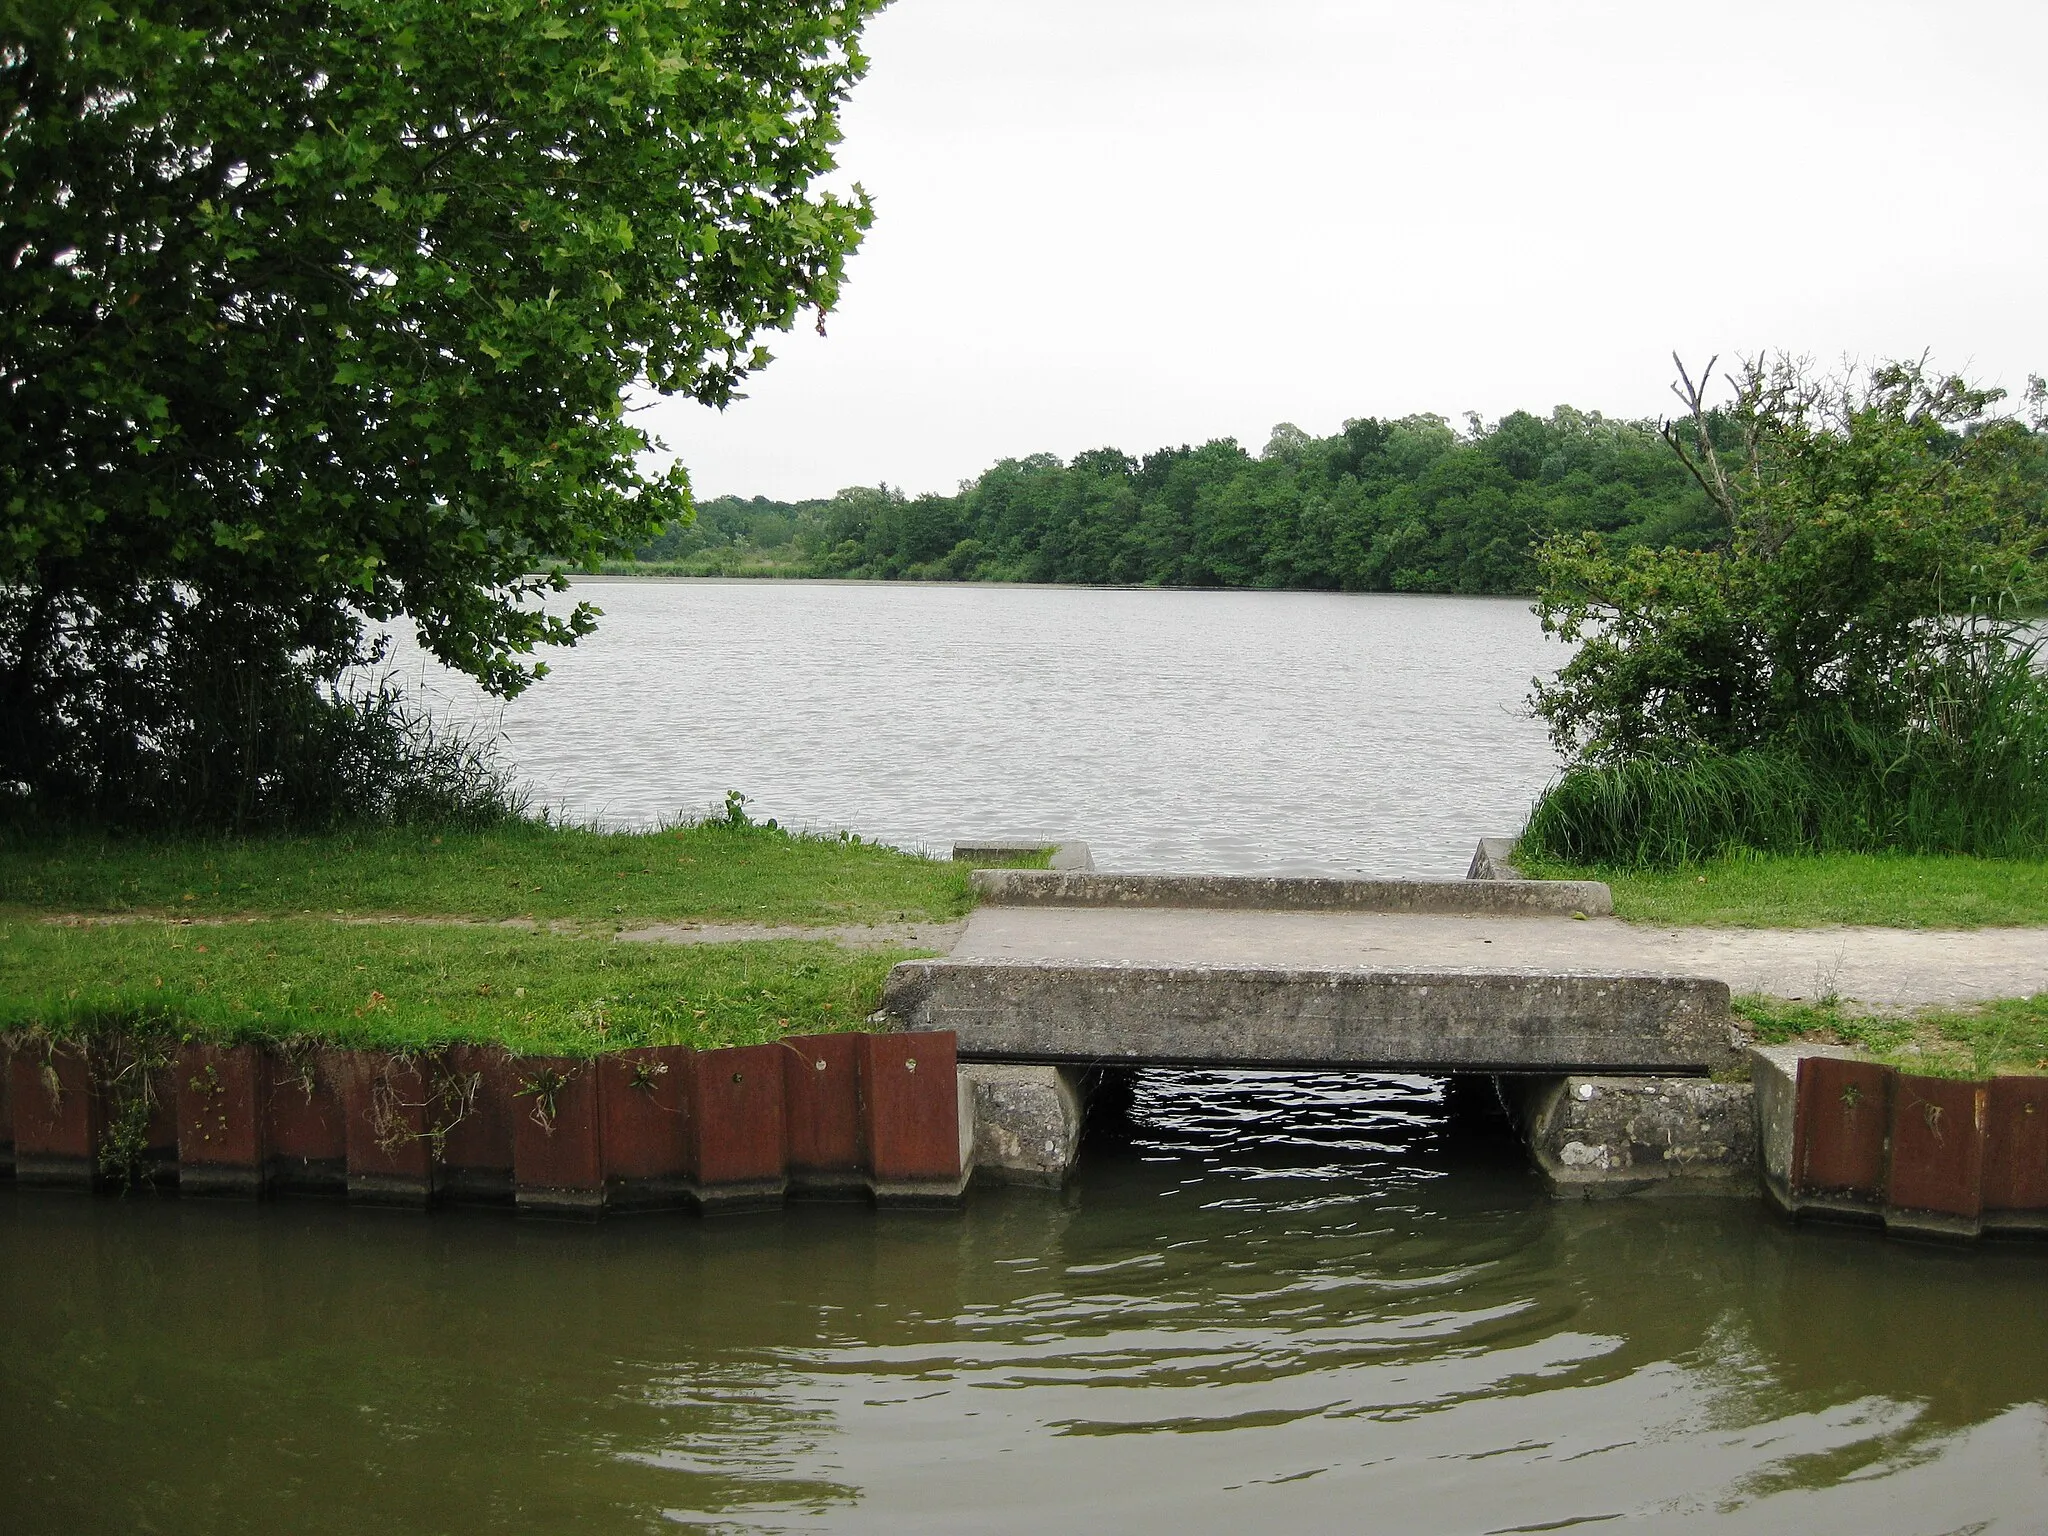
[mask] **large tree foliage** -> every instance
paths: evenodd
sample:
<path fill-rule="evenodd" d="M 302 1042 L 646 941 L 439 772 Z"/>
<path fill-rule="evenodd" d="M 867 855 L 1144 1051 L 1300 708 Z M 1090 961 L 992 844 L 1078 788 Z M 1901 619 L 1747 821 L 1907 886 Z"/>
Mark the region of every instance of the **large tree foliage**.
<path fill-rule="evenodd" d="M 0 0 L 0 601 L 0 777 L 70 799 L 103 800 L 146 758 L 170 772 L 181 751 L 245 781 L 277 703 L 356 657 L 363 623 L 407 616 L 431 652 L 505 694 L 542 672 L 530 652 L 588 632 L 588 607 L 548 613 L 533 598 L 564 583 L 550 562 L 595 560 L 689 516 L 682 471 L 651 475 L 627 399 L 636 386 L 722 405 L 765 356 L 756 338 L 836 299 L 845 259 L 870 219 L 867 200 L 818 190 L 833 161 L 839 105 L 864 66 L 857 35 L 875 0 Z M 141 755 L 121 768 L 117 740 Z"/>

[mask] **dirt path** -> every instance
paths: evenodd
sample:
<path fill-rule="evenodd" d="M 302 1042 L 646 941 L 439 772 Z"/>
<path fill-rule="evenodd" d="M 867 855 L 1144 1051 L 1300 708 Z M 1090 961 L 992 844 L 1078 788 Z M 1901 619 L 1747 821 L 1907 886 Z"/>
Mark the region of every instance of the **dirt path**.
<path fill-rule="evenodd" d="M 620 931 L 616 937 L 622 942 L 653 942 L 683 944 L 714 944 L 784 940 L 807 940 L 832 942 L 848 948 L 916 948 L 945 952 L 953 948 L 967 927 L 965 923 L 901 923 L 815 927 L 707 922 L 651 925 Z"/>
<path fill-rule="evenodd" d="M 964 922 L 815 926 L 756 924 L 709 921 L 643 925 L 617 931 L 617 941 L 694 945 L 789 940 L 832 942 L 848 948 L 912 948 L 946 952 L 959 940 L 966 926 Z M 49 914 L 40 921 L 71 926 L 133 925 L 151 923 L 206 927 L 252 924 L 297 916 L 314 919 L 326 916 L 339 925 L 362 925 L 497 927 L 599 937 L 612 933 L 609 925 L 593 920 L 512 918 L 496 919 L 459 915 L 354 915 L 317 913 L 247 916 L 117 913 L 113 914 Z"/>

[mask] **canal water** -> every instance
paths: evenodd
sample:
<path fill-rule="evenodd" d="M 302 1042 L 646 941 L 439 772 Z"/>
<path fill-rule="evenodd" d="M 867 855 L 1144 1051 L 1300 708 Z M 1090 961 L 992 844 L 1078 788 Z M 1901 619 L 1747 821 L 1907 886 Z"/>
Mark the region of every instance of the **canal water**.
<path fill-rule="evenodd" d="M 0 1532 L 1045 1532 L 1523 1532 L 1598 1529 L 1920 1534 L 2048 1531 L 2048 1256 L 2039 1246 L 1918 1247 L 1851 1230 L 1788 1227 L 1751 1200 L 1553 1203 L 1507 1145 L 1443 1114 L 1440 1083 L 1426 1078 L 1151 1071 L 1095 1130 L 1066 1192 L 976 1190 L 955 1214 L 812 1205 L 716 1220 L 678 1215 L 559 1225 L 482 1210 L 411 1216 L 328 1205 L 39 1195 L 0 1185 Z M 738 786 L 766 816 L 938 847 L 957 835 L 1032 828 L 1088 837 L 1108 867 L 1459 873 L 1479 832 L 1512 831 L 1552 766 L 1540 728 L 1516 712 L 1530 675 L 1558 661 L 1522 603 L 1485 600 L 935 588 L 592 583 L 607 626 L 499 721 L 512 763 L 568 814 L 631 823 L 704 808 Z M 497 721 L 447 678 L 429 678 L 445 715 Z"/>
<path fill-rule="evenodd" d="M 636 825 L 708 811 L 737 787 L 759 816 L 944 852 L 955 838 L 1027 831 L 1087 839 L 1103 869 L 1462 875 L 1478 835 L 1514 833 L 1556 764 L 1544 730 L 1524 705 L 1532 678 L 1565 659 L 1521 599 L 824 583 L 582 580 L 570 595 L 604 610 L 597 634 L 546 658 L 553 674 L 502 710 L 403 644 L 393 656 L 398 677 L 427 691 L 441 717 L 503 731 L 505 755 L 545 804 L 578 819 Z"/>
<path fill-rule="evenodd" d="M 1857 1232 L 1784 1226 L 1747 1200 L 1554 1204 L 1504 1149 L 1451 1134 L 1428 1079 L 1150 1073 L 1126 1119 L 1103 1128 L 1068 1192 L 978 1191 L 961 1214 L 891 1213 L 828 1204 L 724 1218 L 644 1217 L 579 1227 L 477 1211 L 415 1216 L 330 1206 L 0 1194 L 0 1531 L 25 1532 L 1016 1532 L 1536 1532 L 1596 1526 L 1658 1531 L 1887 1533 L 2040 1532 L 2048 1518 L 2048 1271 L 2037 1248 L 1920 1248 Z"/>

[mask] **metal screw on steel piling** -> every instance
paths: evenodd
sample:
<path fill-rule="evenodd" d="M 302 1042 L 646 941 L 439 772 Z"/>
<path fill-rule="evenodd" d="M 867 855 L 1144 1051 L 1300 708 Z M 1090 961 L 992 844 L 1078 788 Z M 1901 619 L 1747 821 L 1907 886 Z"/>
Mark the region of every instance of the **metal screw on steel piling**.
<path fill-rule="evenodd" d="M 735 1071 L 732 1075 L 732 1081 L 735 1085 L 741 1083 L 743 1079 L 743 1072 Z"/>
<path fill-rule="evenodd" d="M 905 1071 L 914 1072 L 918 1064 L 914 1058 L 906 1058 L 905 1063 Z"/>
<path fill-rule="evenodd" d="M 815 1063 L 815 1070 L 822 1072 L 827 1070 L 827 1062 L 823 1059 L 818 1059 Z"/>

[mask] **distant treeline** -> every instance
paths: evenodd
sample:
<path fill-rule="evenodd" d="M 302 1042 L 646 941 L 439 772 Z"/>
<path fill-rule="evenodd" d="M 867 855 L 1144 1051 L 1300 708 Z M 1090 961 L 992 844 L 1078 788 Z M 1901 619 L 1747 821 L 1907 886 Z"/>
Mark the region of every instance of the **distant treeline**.
<path fill-rule="evenodd" d="M 830 499 L 790 503 L 724 496 L 701 503 L 695 523 L 671 529 L 637 552 L 638 564 L 679 573 L 1476 593 L 1526 592 L 1534 585 L 1531 547 L 1555 532 L 1597 530 L 1619 543 L 1697 546 L 1712 540 L 1717 525 L 1707 499 L 1649 422 L 1617 421 L 1559 406 L 1547 419 L 1517 411 L 1489 427 L 1473 417 L 1462 431 L 1438 416 L 1356 420 L 1324 439 L 1283 423 L 1256 457 L 1231 439 L 1150 452 L 1140 460 L 1110 447 L 1081 453 L 1067 463 L 1047 454 L 1002 461 L 954 494 L 910 497 L 887 487 L 846 489 Z"/>

